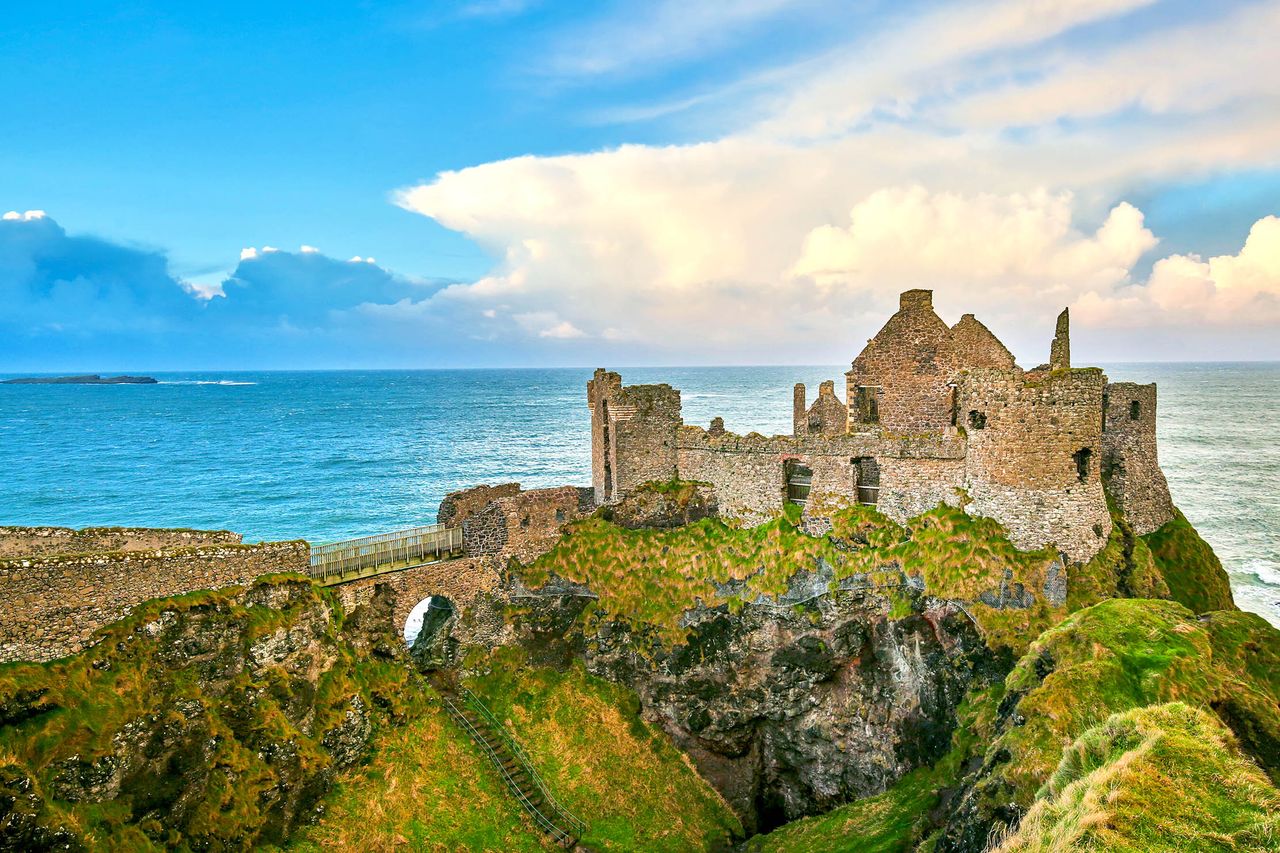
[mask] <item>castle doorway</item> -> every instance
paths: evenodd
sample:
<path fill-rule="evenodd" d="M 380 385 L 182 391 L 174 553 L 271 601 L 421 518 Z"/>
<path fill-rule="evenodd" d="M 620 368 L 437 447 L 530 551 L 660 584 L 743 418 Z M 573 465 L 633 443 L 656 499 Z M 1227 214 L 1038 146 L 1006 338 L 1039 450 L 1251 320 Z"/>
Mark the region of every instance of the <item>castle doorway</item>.
<path fill-rule="evenodd" d="M 807 504 L 812 482 L 812 470 L 798 461 L 792 460 L 786 463 L 785 470 L 787 502 L 804 507 Z"/>
<path fill-rule="evenodd" d="M 855 493 L 860 504 L 874 506 L 878 504 L 878 500 L 880 484 L 880 467 L 875 457 L 858 457 L 851 460 L 854 480 Z"/>

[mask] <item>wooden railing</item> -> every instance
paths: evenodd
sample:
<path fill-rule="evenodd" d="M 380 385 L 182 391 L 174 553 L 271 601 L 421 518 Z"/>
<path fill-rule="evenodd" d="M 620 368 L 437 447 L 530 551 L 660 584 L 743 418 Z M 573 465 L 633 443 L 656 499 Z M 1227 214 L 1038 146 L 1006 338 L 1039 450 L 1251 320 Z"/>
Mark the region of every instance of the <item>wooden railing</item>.
<path fill-rule="evenodd" d="M 311 546 L 309 574 L 323 583 L 341 580 L 353 575 L 369 574 L 370 570 L 403 568 L 443 559 L 460 554 L 462 550 L 462 528 L 431 525 L 333 543 Z"/>

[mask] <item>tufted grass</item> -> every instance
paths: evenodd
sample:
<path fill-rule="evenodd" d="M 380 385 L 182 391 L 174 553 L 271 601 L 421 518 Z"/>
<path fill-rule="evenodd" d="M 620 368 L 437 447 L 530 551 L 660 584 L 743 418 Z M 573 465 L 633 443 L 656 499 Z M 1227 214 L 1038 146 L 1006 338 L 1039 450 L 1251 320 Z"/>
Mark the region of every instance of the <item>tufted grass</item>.
<path fill-rule="evenodd" d="M 1156 531 L 1143 537 L 1156 565 L 1166 582 L 1172 598 L 1197 613 L 1235 608 L 1228 577 L 1217 556 L 1180 511 L 1175 509 L 1175 517 Z"/>
<path fill-rule="evenodd" d="M 1133 710 L 1113 716 L 1098 726 L 1087 730 L 1067 748 L 1044 793 L 1014 832 L 996 849 L 1001 853 L 1043 853 L 1065 850 L 1135 853 L 1262 850 L 1280 850 L 1280 790 L 1240 751 L 1231 733 L 1211 714 L 1178 702 Z"/>

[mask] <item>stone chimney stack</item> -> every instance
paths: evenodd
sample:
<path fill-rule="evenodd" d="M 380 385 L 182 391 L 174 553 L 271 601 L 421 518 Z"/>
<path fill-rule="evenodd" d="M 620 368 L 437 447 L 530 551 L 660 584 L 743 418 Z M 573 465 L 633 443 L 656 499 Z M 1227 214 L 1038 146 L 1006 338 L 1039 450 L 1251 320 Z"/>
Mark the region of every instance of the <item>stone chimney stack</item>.
<path fill-rule="evenodd" d="M 1050 363 L 1050 370 L 1068 369 L 1071 365 L 1069 331 L 1069 310 L 1064 308 L 1057 319 L 1054 339 L 1051 346 Z"/>
<path fill-rule="evenodd" d="M 793 392 L 793 435 L 798 436 L 807 433 L 807 426 L 806 422 L 807 412 L 806 387 L 803 383 L 796 383 Z"/>
<path fill-rule="evenodd" d="M 932 311 L 932 291 L 925 289 L 912 289 L 901 293 L 900 298 L 900 310 L 904 311 L 915 310 L 927 310 Z"/>

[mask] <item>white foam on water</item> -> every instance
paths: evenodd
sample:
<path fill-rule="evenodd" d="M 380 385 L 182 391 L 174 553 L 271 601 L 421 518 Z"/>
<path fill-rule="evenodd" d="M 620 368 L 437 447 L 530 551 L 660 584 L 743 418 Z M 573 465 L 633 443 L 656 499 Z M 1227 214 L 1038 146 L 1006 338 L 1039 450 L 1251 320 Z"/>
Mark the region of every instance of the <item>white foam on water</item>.
<path fill-rule="evenodd" d="M 205 385 L 228 386 L 250 386 L 257 385 L 257 382 L 228 380 L 178 380 L 162 381 L 157 384 L 170 385 Z"/>

